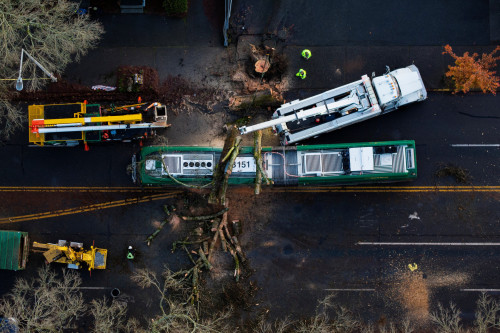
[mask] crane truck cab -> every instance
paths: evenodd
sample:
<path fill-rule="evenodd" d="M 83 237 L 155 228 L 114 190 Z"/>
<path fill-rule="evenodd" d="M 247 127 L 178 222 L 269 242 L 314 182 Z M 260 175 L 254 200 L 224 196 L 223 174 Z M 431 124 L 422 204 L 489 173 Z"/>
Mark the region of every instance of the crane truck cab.
<path fill-rule="evenodd" d="M 376 77 L 372 79 L 372 84 L 374 88 L 375 92 L 378 97 L 380 106 L 384 113 L 392 111 L 396 109 L 400 106 L 419 101 L 423 101 L 427 98 L 427 94 L 418 70 L 415 65 L 410 65 L 410 66 L 389 72 L 382 76 Z"/>

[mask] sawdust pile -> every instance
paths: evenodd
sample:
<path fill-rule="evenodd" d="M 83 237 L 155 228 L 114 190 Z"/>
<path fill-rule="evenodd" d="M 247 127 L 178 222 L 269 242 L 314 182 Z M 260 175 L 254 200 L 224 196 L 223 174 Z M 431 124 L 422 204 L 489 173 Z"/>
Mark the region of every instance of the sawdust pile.
<path fill-rule="evenodd" d="M 181 224 L 181 220 L 177 215 L 173 215 L 169 223 L 170 226 L 172 231 L 177 231 L 179 228 Z"/>
<path fill-rule="evenodd" d="M 409 318 L 413 321 L 423 324 L 427 322 L 429 317 L 429 313 L 430 291 L 428 286 L 421 273 L 413 272 L 404 273 L 400 280 L 396 282 L 395 286 L 396 296 L 397 299 L 406 310 Z"/>
<path fill-rule="evenodd" d="M 421 326 L 426 326 L 429 322 L 432 303 L 432 296 L 436 289 L 442 287 L 459 287 L 464 285 L 471 279 L 468 273 L 456 273 L 438 272 L 430 274 L 427 276 L 420 272 L 414 272 L 404 271 L 399 273 L 389 293 L 389 297 L 398 303 L 404 310 L 407 318 Z"/>
<path fill-rule="evenodd" d="M 272 80 L 270 81 L 256 77 L 252 77 L 248 75 L 244 69 L 240 68 L 234 72 L 231 78 L 233 82 L 240 82 L 244 85 L 241 90 L 242 93 L 253 93 L 259 91 L 266 90 L 270 90 L 274 93 L 280 94 L 288 89 L 289 89 L 290 83 L 288 79 L 284 77 L 279 80 Z"/>
<path fill-rule="evenodd" d="M 431 287 L 447 287 L 452 286 L 457 287 L 465 285 L 470 279 L 470 275 L 466 273 L 455 273 L 451 274 L 442 272 L 437 273 L 433 274 L 427 278 L 426 283 Z"/>

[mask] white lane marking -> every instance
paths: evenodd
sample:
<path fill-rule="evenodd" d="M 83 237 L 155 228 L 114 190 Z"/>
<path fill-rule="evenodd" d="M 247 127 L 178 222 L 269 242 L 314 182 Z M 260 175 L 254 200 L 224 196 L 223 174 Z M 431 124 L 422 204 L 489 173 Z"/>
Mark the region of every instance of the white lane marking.
<path fill-rule="evenodd" d="M 452 147 L 500 147 L 500 144 L 451 144 Z"/>
<path fill-rule="evenodd" d="M 430 242 L 357 242 L 357 245 L 376 245 L 381 246 L 385 245 L 392 246 L 500 246 L 500 243 L 474 243 L 452 242 L 446 242 L 442 243 Z"/>
<path fill-rule="evenodd" d="M 323 290 L 327 291 L 359 291 L 370 292 L 375 291 L 375 289 L 367 288 L 351 288 L 335 289 L 330 288 L 326 289 Z"/>
<path fill-rule="evenodd" d="M 469 292 L 500 292 L 500 289 L 460 289 L 460 291 Z"/>

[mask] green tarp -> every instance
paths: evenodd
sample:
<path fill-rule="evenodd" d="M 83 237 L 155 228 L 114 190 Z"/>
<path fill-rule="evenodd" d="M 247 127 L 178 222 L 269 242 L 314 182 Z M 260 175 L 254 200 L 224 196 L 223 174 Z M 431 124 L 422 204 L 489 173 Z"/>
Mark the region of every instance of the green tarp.
<path fill-rule="evenodd" d="M 8 231 L 0 230 L 0 269 L 14 270 L 16 271 L 24 268 L 26 261 L 25 255 L 27 255 L 26 250 L 28 232 Z"/>

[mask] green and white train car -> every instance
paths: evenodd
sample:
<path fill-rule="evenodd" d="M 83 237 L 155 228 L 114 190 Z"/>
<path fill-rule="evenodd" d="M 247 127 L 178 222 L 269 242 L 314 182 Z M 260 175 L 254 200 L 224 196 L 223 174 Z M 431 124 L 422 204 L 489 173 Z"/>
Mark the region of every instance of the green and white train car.
<path fill-rule="evenodd" d="M 275 186 L 332 185 L 360 184 L 386 182 L 407 181 L 417 177 L 417 166 L 415 148 L 415 142 L 410 140 L 397 141 L 336 144 L 268 147 L 262 147 L 262 169 Z M 180 182 L 190 184 L 202 185 L 210 182 L 221 155 L 222 148 L 190 146 L 153 146 L 142 148 L 141 152 L 132 157 L 132 181 L 145 186 L 169 186 L 176 185 Z M 234 164 L 229 180 L 230 185 L 253 184 L 255 180 L 256 164 L 253 155 L 253 147 L 243 147 Z"/>

